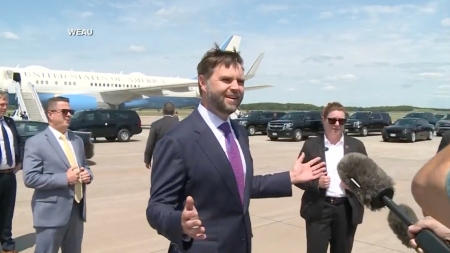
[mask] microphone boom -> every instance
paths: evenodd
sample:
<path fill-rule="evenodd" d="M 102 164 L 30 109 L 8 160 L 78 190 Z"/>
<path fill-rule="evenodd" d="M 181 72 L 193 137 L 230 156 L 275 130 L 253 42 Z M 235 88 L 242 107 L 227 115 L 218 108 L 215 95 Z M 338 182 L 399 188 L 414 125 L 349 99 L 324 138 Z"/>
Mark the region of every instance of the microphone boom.
<path fill-rule="evenodd" d="M 358 153 L 347 153 L 338 165 L 338 173 L 342 180 L 362 204 L 373 211 L 377 211 L 387 206 L 403 223 L 409 226 L 414 224 L 413 220 L 405 214 L 397 204 L 392 200 L 394 195 L 394 180 L 389 176 L 371 159 L 365 155 Z M 417 244 L 425 253 L 450 253 L 450 246 L 444 240 L 440 238 L 429 229 L 423 229 L 414 237 Z"/>

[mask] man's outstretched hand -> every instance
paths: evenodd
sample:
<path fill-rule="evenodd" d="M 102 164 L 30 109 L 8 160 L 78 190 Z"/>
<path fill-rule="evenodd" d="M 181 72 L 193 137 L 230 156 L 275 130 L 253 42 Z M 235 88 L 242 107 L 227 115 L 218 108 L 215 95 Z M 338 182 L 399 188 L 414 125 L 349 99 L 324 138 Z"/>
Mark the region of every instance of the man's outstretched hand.
<path fill-rule="evenodd" d="M 205 229 L 202 225 L 202 223 L 198 216 L 198 213 L 194 205 L 194 201 L 192 197 L 188 196 L 186 199 L 185 206 L 184 210 L 183 210 L 181 218 L 181 222 L 183 233 L 191 238 L 199 240 L 205 239 L 206 237 L 205 233 Z"/>
<path fill-rule="evenodd" d="M 300 156 L 294 165 L 290 172 L 291 183 L 294 184 L 307 182 L 318 178 L 325 175 L 326 171 L 325 162 L 320 162 L 321 158 L 317 157 L 313 159 L 306 163 L 303 162 L 305 155 L 302 151 Z"/>

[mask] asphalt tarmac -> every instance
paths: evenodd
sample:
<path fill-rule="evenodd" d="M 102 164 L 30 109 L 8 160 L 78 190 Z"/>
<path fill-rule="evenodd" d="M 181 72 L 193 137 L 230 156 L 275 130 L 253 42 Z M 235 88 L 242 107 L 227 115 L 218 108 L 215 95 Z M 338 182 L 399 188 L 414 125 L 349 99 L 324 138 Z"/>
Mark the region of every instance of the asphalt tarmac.
<path fill-rule="evenodd" d="M 95 156 L 90 160 L 95 179 L 87 189 L 87 221 L 84 235 L 83 252 L 92 253 L 114 253 L 124 252 L 147 253 L 166 253 L 169 243 L 148 225 L 145 214 L 149 197 L 150 171 L 145 168 L 143 161 L 143 154 L 149 130 L 145 129 L 142 134 L 133 137 L 129 143 L 110 142 L 100 139 L 95 145 Z M 258 253 L 289 252 L 305 253 L 306 238 L 304 221 L 299 215 L 299 210 L 302 191 L 294 187 L 294 196 L 289 198 L 252 200 L 250 208 L 253 230 L 253 252 Z M 415 173 L 435 154 L 441 137 L 435 137 L 430 141 L 419 141 L 415 143 L 383 143 L 379 134 L 363 138 L 356 137 L 364 142 L 369 156 L 396 181 L 396 202 L 410 205 L 421 218 L 421 213 L 410 192 L 410 182 Z M 415 252 L 402 245 L 391 231 L 386 221 L 388 210 L 377 212 L 366 211 L 364 221 L 357 229 L 353 253 L 368 253 Z M 264 174 L 285 171 L 291 168 L 304 142 L 277 141 L 269 141 L 266 136 L 251 136 L 250 146 L 255 166 L 255 174 Z M 13 235 L 16 239 L 18 251 L 28 253 L 34 252 L 35 235 L 32 224 L 31 201 L 33 190 L 24 187 L 22 172 L 17 173 L 18 184 L 17 199 L 13 228 Z M 149 124 L 159 117 L 145 117 L 142 124 Z"/>

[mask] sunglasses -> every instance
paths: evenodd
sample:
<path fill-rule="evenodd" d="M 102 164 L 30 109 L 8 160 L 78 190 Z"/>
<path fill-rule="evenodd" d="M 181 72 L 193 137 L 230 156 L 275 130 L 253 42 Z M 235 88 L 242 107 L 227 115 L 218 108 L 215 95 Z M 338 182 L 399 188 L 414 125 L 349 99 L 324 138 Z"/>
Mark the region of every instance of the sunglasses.
<path fill-rule="evenodd" d="M 335 125 L 337 121 L 339 124 L 340 125 L 344 125 L 346 123 L 347 119 L 337 118 L 327 118 L 328 123 L 332 125 Z"/>
<path fill-rule="evenodd" d="M 75 112 L 75 111 L 71 109 L 62 109 L 60 110 L 52 110 L 52 112 L 59 112 L 65 116 L 68 115 L 69 112 L 72 116 Z"/>

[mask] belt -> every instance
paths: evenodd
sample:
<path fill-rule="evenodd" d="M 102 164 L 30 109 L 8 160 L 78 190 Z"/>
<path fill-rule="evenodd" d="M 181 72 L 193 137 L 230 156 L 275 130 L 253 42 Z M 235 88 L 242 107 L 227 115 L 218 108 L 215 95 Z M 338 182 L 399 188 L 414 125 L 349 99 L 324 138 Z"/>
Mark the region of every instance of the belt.
<path fill-rule="evenodd" d="M 344 203 L 348 200 L 347 197 L 325 197 L 325 202 L 330 203 L 334 205 L 339 205 Z"/>
<path fill-rule="evenodd" d="M 12 168 L 8 169 L 0 170 L 0 174 L 8 174 L 13 173 L 14 169 Z"/>

